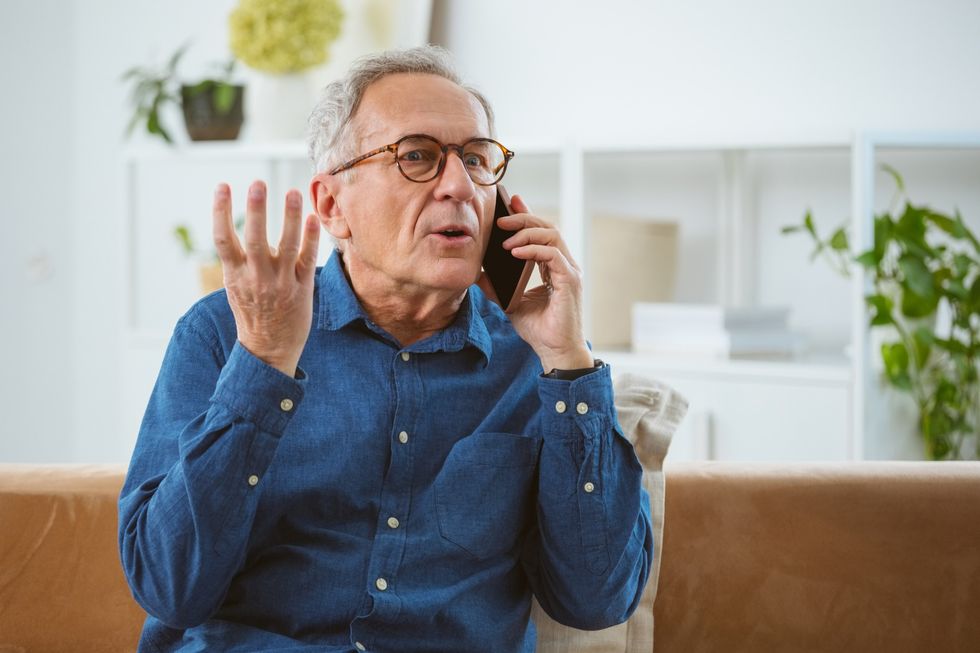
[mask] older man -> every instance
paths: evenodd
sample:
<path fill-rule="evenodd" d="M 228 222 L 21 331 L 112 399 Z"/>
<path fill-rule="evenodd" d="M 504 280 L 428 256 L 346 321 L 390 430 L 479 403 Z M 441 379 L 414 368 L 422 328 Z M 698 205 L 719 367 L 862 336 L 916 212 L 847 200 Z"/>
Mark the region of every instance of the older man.
<path fill-rule="evenodd" d="M 580 628 L 597 629 L 625 621 L 639 601 L 653 556 L 649 509 L 636 456 L 616 422 L 609 367 L 592 358 L 583 335 L 581 274 L 559 233 L 514 196 L 511 216 L 499 220 L 512 256 L 536 262 L 549 285 L 530 289 L 509 317 L 493 301 L 481 265 L 494 217 L 495 187 L 505 172 L 509 151 L 494 140 L 491 107 L 479 93 L 461 85 L 444 50 L 421 48 L 375 55 L 359 61 L 344 80 L 329 85 L 311 120 L 311 152 L 317 169 L 310 190 L 315 213 L 303 221 L 301 194 L 288 192 L 281 240 L 274 249 L 265 241 L 266 187 L 256 182 L 249 188 L 244 244 L 232 229 L 230 189 L 221 184 L 214 200 L 214 237 L 224 268 L 226 290 L 200 300 L 177 324 L 147 409 L 120 502 L 120 553 L 133 594 L 148 613 L 140 651 L 533 651 L 536 633 L 529 619 L 532 593 L 555 620 Z M 338 245 L 323 269 L 316 270 L 317 239 L 322 225 Z"/>

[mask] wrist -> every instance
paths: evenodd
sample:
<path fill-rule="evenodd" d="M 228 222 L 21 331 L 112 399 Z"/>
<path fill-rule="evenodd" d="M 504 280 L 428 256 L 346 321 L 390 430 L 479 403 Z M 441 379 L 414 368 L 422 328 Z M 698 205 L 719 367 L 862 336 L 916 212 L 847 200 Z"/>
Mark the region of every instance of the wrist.
<path fill-rule="evenodd" d="M 252 355 L 266 364 L 276 369 L 289 377 L 294 378 L 297 370 L 299 357 L 295 355 L 284 354 L 251 342 L 246 338 L 239 338 L 239 343 Z"/>
<path fill-rule="evenodd" d="M 550 373 L 553 369 L 568 370 L 587 368 L 593 367 L 595 359 L 591 351 L 587 348 L 583 346 L 582 348 L 570 352 L 554 353 L 540 357 L 542 366 L 545 373 Z"/>

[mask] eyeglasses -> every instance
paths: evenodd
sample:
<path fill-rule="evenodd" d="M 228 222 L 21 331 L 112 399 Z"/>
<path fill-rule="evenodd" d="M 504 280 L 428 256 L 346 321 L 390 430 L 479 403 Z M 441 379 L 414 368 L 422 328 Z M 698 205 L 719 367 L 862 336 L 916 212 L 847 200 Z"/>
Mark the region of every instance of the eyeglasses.
<path fill-rule="evenodd" d="M 412 134 L 403 137 L 394 143 L 375 149 L 341 165 L 328 173 L 333 175 L 348 169 L 366 159 L 385 152 L 391 152 L 402 175 L 410 181 L 421 183 L 427 182 L 439 176 L 444 169 L 448 151 L 452 150 L 456 152 L 473 182 L 479 185 L 490 186 L 500 181 L 504 175 L 509 160 L 516 154 L 494 140 L 486 138 L 473 138 L 460 145 L 452 144 L 444 145 L 433 137 L 423 134 Z"/>

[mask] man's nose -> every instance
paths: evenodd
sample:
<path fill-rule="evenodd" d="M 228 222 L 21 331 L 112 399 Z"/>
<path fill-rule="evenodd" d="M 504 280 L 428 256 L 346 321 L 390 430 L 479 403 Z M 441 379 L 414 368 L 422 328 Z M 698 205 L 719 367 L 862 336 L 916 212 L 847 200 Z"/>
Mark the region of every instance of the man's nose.
<path fill-rule="evenodd" d="M 454 199 L 458 201 L 467 201 L 473 198 L 475 192 L 474 183 L 470 177 L 462 160 L 457 152 L 451 150 L 447 153 L 443 171 L 438 179 L 438 184 L 436 188 L 437 197 Z"/>

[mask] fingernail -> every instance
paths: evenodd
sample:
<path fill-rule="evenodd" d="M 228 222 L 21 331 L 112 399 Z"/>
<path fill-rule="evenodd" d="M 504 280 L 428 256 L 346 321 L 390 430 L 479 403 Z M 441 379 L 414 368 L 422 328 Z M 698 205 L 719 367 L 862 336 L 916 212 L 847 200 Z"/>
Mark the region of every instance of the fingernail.
<path fill-rule="evenodd" d="M 299 193 L 294 191 L 290 191 L 292 192 L 287 193 L 286 202 L 288 207 L 293 208 L 300 208 L 302 204 L 302 199 Z"/>
<path fill-rule="evenodd" d="M 225 184 L 221 184 L 216 187 L 214 194 L 216 199 L 222 199 L 227 196 L 228 192 L 228 188 Z"/>
<path fill-rule="evenodd" d="M 265 191 L 264 187 L 260 184 L 256 184 L 250 187 L 249 195 L 253 199 L 261 199 L 264 197 Z"/>

